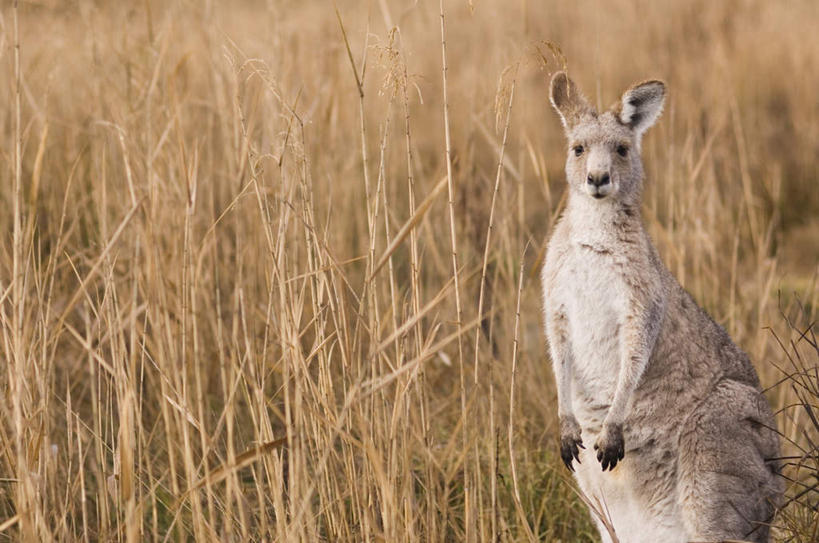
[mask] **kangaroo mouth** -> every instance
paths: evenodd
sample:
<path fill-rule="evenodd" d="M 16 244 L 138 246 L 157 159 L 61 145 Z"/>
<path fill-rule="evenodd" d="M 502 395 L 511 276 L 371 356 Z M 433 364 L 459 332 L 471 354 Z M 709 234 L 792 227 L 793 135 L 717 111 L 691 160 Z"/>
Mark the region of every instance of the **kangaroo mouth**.
<path fill-rule="evenodd" d="M 594 198 L 598 200 L 602 199 L 608 196 L 613 192 L 611 184 L 607 184 L 597 187 L 587 185 L 587 193 Z"/>

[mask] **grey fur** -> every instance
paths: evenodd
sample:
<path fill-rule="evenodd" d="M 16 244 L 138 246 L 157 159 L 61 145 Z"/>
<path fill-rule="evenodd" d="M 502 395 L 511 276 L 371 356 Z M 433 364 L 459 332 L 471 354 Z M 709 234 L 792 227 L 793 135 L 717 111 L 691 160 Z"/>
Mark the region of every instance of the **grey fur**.
<path fill-rule="evenodd" d="M 587 496 L 600 507 L 622 542 L 653 541 L 717 541 L 732 538 L 758 542 L 769 541 L 769 524 L 784 487 L 778 472 L 779 445 L 775 422 L 749 358 L 697 304 L 663 265 L 642 223 L 640 211 L 643 177 L 640 149 L 642 135 L 660 116 L 666 94 L 663 82 L 651 81 L 632 86 L 615 107 L 599 115 L 562 71 L 552 78 L 550 98 L 561 119 L 569 142 L 566 170 L 569 194 L 567 209 L 553 231 L 542 273 L 546 329 L 558 391 L 562 457 Z M 603 520 L 597 519 L 603 541 L 611 541 Z"/>

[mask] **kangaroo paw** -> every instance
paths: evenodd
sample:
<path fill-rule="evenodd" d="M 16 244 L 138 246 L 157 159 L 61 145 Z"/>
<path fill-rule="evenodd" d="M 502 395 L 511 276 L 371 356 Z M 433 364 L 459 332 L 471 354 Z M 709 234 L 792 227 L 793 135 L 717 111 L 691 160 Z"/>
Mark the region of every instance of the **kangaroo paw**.
<path fill-rule="evenodd" d="M 571 461 L 576 460 L 580 465 L 579 452 L 579 448 L 584 448 L 581 437 L 581 428 L 574 417 L 565 417 L 561 422 L 560 426 L 561 434 L 560 442 L 561 448 L 561 458 L 568 469 L 573 472 L 574 469 Z"/>
<path fill-rule="evenodd" d="M 596 442 L 593 449 L 597 451 L 597 458 L 601 463 L 603 471 L 614 469 L 618 462 L 624 458 L 624 440 L 621 424 L 605 424 L 603 429 Z"/>

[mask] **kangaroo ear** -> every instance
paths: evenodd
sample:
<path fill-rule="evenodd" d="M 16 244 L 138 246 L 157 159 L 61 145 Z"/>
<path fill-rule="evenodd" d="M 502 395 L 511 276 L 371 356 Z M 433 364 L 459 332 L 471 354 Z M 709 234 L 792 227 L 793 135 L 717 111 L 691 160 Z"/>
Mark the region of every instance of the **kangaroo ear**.
<path fill-rule="evenodd" d="M 629 126 L 640 135 L 654 124 L 662 112 L 665 99 L 665 84 L 657 80 L 653 80 L 634 85 L 622 95 L 619 118 L 622 123 Z"/>
<path fill-rule="evenodd" d="M 595 110 L 589 103 L 579 90 L 573 81 L 569 78 L 565 72 L 561 71 L 554 74 L 551 80 L 550 89 L 550 101 L 560 117 L 563 125 L 566 130 L 570 129 L 579 119 L 585 113 L 595 114 Z"/>

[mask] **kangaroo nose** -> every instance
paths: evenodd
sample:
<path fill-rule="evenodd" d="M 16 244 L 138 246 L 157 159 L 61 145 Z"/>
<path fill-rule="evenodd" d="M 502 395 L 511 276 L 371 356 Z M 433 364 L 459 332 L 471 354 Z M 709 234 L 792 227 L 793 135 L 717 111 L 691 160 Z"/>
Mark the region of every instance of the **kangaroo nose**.
<path fill-rule="evenodd" d="M 589 173 L 587 179 L 587 183 L 596 187 L 607 185 L 610 181 L 610 177 L 609 173 Z"/>

